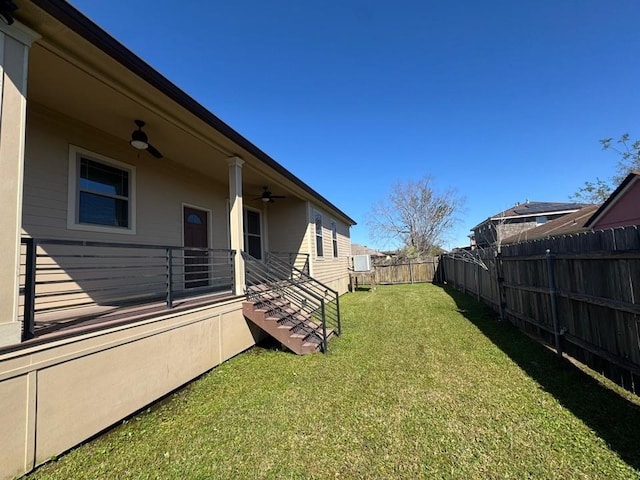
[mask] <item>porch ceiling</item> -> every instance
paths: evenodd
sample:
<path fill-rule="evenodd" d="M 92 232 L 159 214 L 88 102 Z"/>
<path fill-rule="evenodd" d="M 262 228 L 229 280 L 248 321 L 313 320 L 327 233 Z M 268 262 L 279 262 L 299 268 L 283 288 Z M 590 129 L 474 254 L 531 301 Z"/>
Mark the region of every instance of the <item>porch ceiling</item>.
<path fill-rule="evenodd" d="M 41 45 L 34 44 L 30 56 L 29 69 L 28 100 L 107 134 L 125 143 L 129 143 L 131 132 L 136 128 L 133 119 L 142 119 L 147 123 L 145 130 L 150 140 L 165 156 L 157 162 L 173 162 L 196 171 L 225 184 L 228 180 L 227 158 L 239 154 L 216 144 L 180 121 L 163 114 L 164 109 L 170 110 L 172 105 L 163 105 L 163 98 L 157 98 L 154 104 L 146 105 L 125 92 L 116 84 L 108 84 L 97 74 L 85 71 Z M 249 167 L 244 170 L 245 185 L 251 194 L 258 192 L 269 180 Z"/>

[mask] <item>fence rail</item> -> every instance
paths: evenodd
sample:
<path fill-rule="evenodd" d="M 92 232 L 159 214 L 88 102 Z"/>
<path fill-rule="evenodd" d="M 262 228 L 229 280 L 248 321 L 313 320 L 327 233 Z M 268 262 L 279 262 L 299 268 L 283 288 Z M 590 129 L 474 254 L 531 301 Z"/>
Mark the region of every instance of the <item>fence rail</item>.
<path fill-rule="evenodd" d="M 640 232 L 636 226 L 609 230 L 585 233 L 505 246 L 500 254 L 494 251 L 442 255 L 439 272 L 445 282 L 489 305 L 505 319 L 547 344 L 554 346 L 559 355 L 565 352 L 629 390 L 640 395 Z"/>

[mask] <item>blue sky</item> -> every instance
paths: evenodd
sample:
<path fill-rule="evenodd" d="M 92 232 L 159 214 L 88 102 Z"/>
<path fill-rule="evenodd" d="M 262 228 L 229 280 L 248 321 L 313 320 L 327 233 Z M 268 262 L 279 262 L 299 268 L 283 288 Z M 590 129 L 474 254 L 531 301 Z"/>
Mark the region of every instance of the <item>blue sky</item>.
<path fill-rule="evenodd" d="M 634 139 L 640 136 L 639 0 L 543 0 L 524 2 L 510 0 L 408 1 L 214 1 L 193 0 L 186 2 L 72 0 L 80 10 L 210 110 L 359 222 L 352 230 L 352 241 L 376 248 L 388 248 L 370 238 L 365 218 L 373 203 L 382 198 L 395 180 L 409 180 L 432 174 L 437 189 L 455 188 L 466 200 L 466 208 L 445 246 L 467 245 L 469 228 L 491 215 L 524 200 L 565 201 L 587 179 L 611 177 L 618 157 L 602 150 L 597 140 L 629 132 Z"/>

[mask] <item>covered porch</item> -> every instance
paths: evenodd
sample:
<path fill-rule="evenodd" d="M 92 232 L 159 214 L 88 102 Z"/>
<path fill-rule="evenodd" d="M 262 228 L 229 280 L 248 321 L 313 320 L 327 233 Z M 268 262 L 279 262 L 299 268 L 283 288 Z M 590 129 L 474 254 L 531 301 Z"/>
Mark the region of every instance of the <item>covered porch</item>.
<path fill-rule="evenodd" d="M 2 261 L 3 300 L 0 304 L 0 346 L 14 345 L 37 336 L 107 322 L 149 315 L 159 309 L 177 309 L 238 298 L 245 294 L 245 269 L 241 251 L 263 261 L 270 255 L 280 255 L 298 268 L 309 272 L 309 200 L 303 183 L 105 33 L 93 30 L 91 42 L 80 34 L 87 25 L 76 25 L 72 30 L 52 25 L 48 16 L 27 3 L 19 8 L 23 16 L 33 15 L 29 27 L 21 26 L 15 42 L 16 66 L 13 78 L 22 115 L 2 118 L 3 131 L 13 128 L 24 140 L 24 149 L 16 149 L 16 168 L 5 169 L 7 183 L 14 186 L 17 197 L 3 196 L 3 208 L 11 210 L 15 228 L 3 232 L 2 244 L 7 254 Z M 144 132 L 145 148 L 136 148 L 137 132 Z"/>

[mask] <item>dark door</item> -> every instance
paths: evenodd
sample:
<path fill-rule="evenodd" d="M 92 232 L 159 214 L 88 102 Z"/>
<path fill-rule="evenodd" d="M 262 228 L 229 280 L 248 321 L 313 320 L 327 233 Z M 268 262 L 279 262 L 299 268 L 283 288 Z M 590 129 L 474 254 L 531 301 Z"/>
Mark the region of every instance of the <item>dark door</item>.
<path fill-rule="evenodd" d="M 192 288 L 205 286 L 209 285 L 208 251 L 196 249 L 206 249 L 209 247 L 208 236 L 208 225 L 207 212 L 190 207 L 184 206 L 184 225 L 185 269 L 185 288 Z M 192 250 L 188 247 L 197 248 Z"/>

